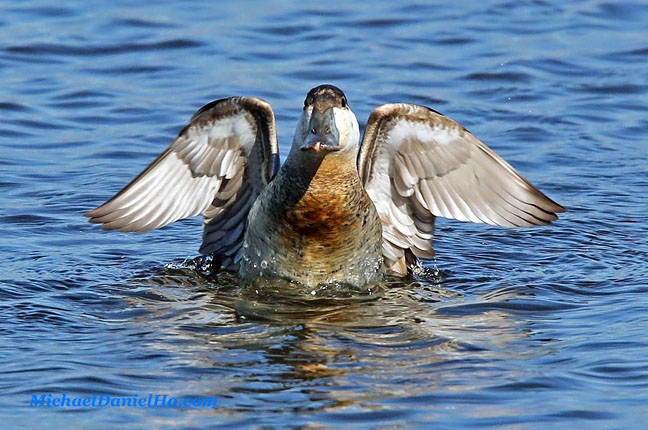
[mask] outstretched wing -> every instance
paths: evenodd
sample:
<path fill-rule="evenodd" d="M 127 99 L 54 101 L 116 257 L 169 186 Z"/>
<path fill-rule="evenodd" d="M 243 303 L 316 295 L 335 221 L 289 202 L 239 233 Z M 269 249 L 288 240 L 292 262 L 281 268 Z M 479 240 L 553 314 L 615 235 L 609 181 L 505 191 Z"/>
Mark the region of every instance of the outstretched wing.
<path fill-rule="evenodd" d="M 255 199 L 276 174 L 279 163 L 274 114 L 269 104 L 257 98 L 233 97 L 212 102 L 198 110 L 170 146 L 121 191 L 101 206 L 85 214 L 94 223 L 100 223 L 104 229 L 132 232 L 142 232 L 163 227 L 175 221 L 200 214 L 204 215 L 203 241 L 200 252 L 220 255 L 224 267 L 235 268 L 239 258 L 247 215 Z"/>
<path fill-rule="evenodd" d="M 490 148 L 485 145 L 458 123 L 424 106 L 400 103 L 383 105 L 375 109 L 368 120 L 358 160 L 358 169 L 365 188 L 377 208 L 383 227 L 383 253 L 388 270 L 398 274 L 407 274 L 407 264 L 416 260 L 412 257 L 431 258 L 433 254 L 432 240 L 435 216 L 509 227 L 547 224 L 556 219 L 556 212 L 565 212 L 564 208 L 547 197 Z"/>

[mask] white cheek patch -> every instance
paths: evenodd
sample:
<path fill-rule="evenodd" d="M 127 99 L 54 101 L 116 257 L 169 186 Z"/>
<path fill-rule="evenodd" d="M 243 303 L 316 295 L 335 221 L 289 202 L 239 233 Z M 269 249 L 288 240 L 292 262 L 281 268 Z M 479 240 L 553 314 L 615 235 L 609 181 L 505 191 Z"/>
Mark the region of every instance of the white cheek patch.
<path fill-rule="evenodd" d="M 309 106 L 310 107 L 305 108 L 300 117 L 297 129 L 296 130 L 296 135 L 301 135 L 301 137 L 305 136 L 309 132 L 309 128 L 310 120 L 312 115 L 313 107 Z"/>
<path fill-rule="evenodd" d="M 352 111 L 348 108 L 344 109 L 334 107 L 333 110 L 336 126 L 338 130 L 340 143 L 345 148 L 353 148 L 358 146 L 360 136 L 359 133 L 359 126 L 356 118 Z"/>
<path fill-rule="evenodd" d="M 350 117 L 350 121 L 352 126 L 350 138 L 350 140 L 352 143 L 353 141 L 356 146 L 359 144 L 360 140 L 360 136 L 359 125 L 356 117 L 351 110 L 348 110 L 348 116 Z"/>
<path fill-rule="evenodd" d="M 309 132 L 309 127 L 310 119 L 312 115 L 313 107 L 308 105 L 303 111 L 300 117 L 294 134 L 293 141 L 293 147 L 297 149 L 302 145 L 306 136 Z"/>
<path fill-rule="evenodd" d="M 312 117 L 313 111 L 313 106 L 308 106 L 304 111 L 301 118 L 301 129 L 304 134 L 306 134 L 310 132 L 310 122 Z"/>

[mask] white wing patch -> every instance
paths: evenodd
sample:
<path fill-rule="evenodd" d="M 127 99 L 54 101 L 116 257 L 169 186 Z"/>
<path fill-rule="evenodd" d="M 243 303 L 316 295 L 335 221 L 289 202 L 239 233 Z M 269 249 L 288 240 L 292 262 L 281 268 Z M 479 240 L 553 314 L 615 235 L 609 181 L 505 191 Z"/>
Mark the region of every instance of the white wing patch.
<path fill-rule="evenodd" d="M 235 97 L 210 103 L 196 113 L 190 123 L 161 155 L 127 186 L 106 203 L 86 214 L 92 223 L 102 223 L 102 228 L 131 232 L 142 232 L 163 227 L 177 220 L 201 214 L 205 216 L 205 229 L 201 252 L 222 254 L 224 267 L 234 268 L 242 240 L 247 214 L 254 200 L 276 173 L 276 158 L 278 154 L 273 112 L 269 105 L 260 99 Z"/>
<path fill-rule="evenodd" d="M 383 252 L 389 271 L 403 275 L 407 273 L 407 265 L 416 261 L 415 257 L 430 259 L 433 255 L 432 239 L 435 216 L 439 216 L 466 221 L 511 227 L 547 224 L 556 219 L 556 212 L 563 212 L 564 208 L 548 198 L 498 155 L 457 123 L 425 107 L 408 104 L 391 104 L 379 107 L 371 114 L 363 140 L 358 165 L 362 180 L 379 213 L 383 227 Z"/>

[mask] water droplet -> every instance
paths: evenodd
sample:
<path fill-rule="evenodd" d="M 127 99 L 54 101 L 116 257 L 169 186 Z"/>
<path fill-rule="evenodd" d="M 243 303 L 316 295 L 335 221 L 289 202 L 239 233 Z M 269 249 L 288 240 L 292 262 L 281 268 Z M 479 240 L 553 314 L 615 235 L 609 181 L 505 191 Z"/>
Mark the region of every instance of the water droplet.
<path fill-rule="evenodd" d="M 268 267 L 268 262 L 266 260 L 262 260 L 264 261 L 261 261 L 260 265 L 262 269 L 267 269 Z"/>

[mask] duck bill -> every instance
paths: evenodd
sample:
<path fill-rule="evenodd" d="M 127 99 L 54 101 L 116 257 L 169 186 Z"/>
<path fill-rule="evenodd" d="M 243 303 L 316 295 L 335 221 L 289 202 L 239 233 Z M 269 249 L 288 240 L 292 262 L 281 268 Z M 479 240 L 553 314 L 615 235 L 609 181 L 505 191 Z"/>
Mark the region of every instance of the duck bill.
<path fill-rule="evenodd" d="M 341 149 L 336 138 L 331 134 L 327 134 L 319 133 L 317 134 L 309 134 L 306 139 L 304 143 L 300 148 L 302 151 L 313 150 L 317 152 L 323 151 L 332 152 L 337 151 Z"/>
<path fill-rule="evenodd" d="M 333 108 L 329 108 L 321 111 L 315 107 L 312 112 L 309 122 L 309 129 L 311 132 L 305 137 L 303 145 L 299 148 L 303 151 L 309 150 L 320 151 L 326 151 L 331 152 L 340 150 L 339 139 L 339 134 L 335 122 L 335 118 Z"/>

